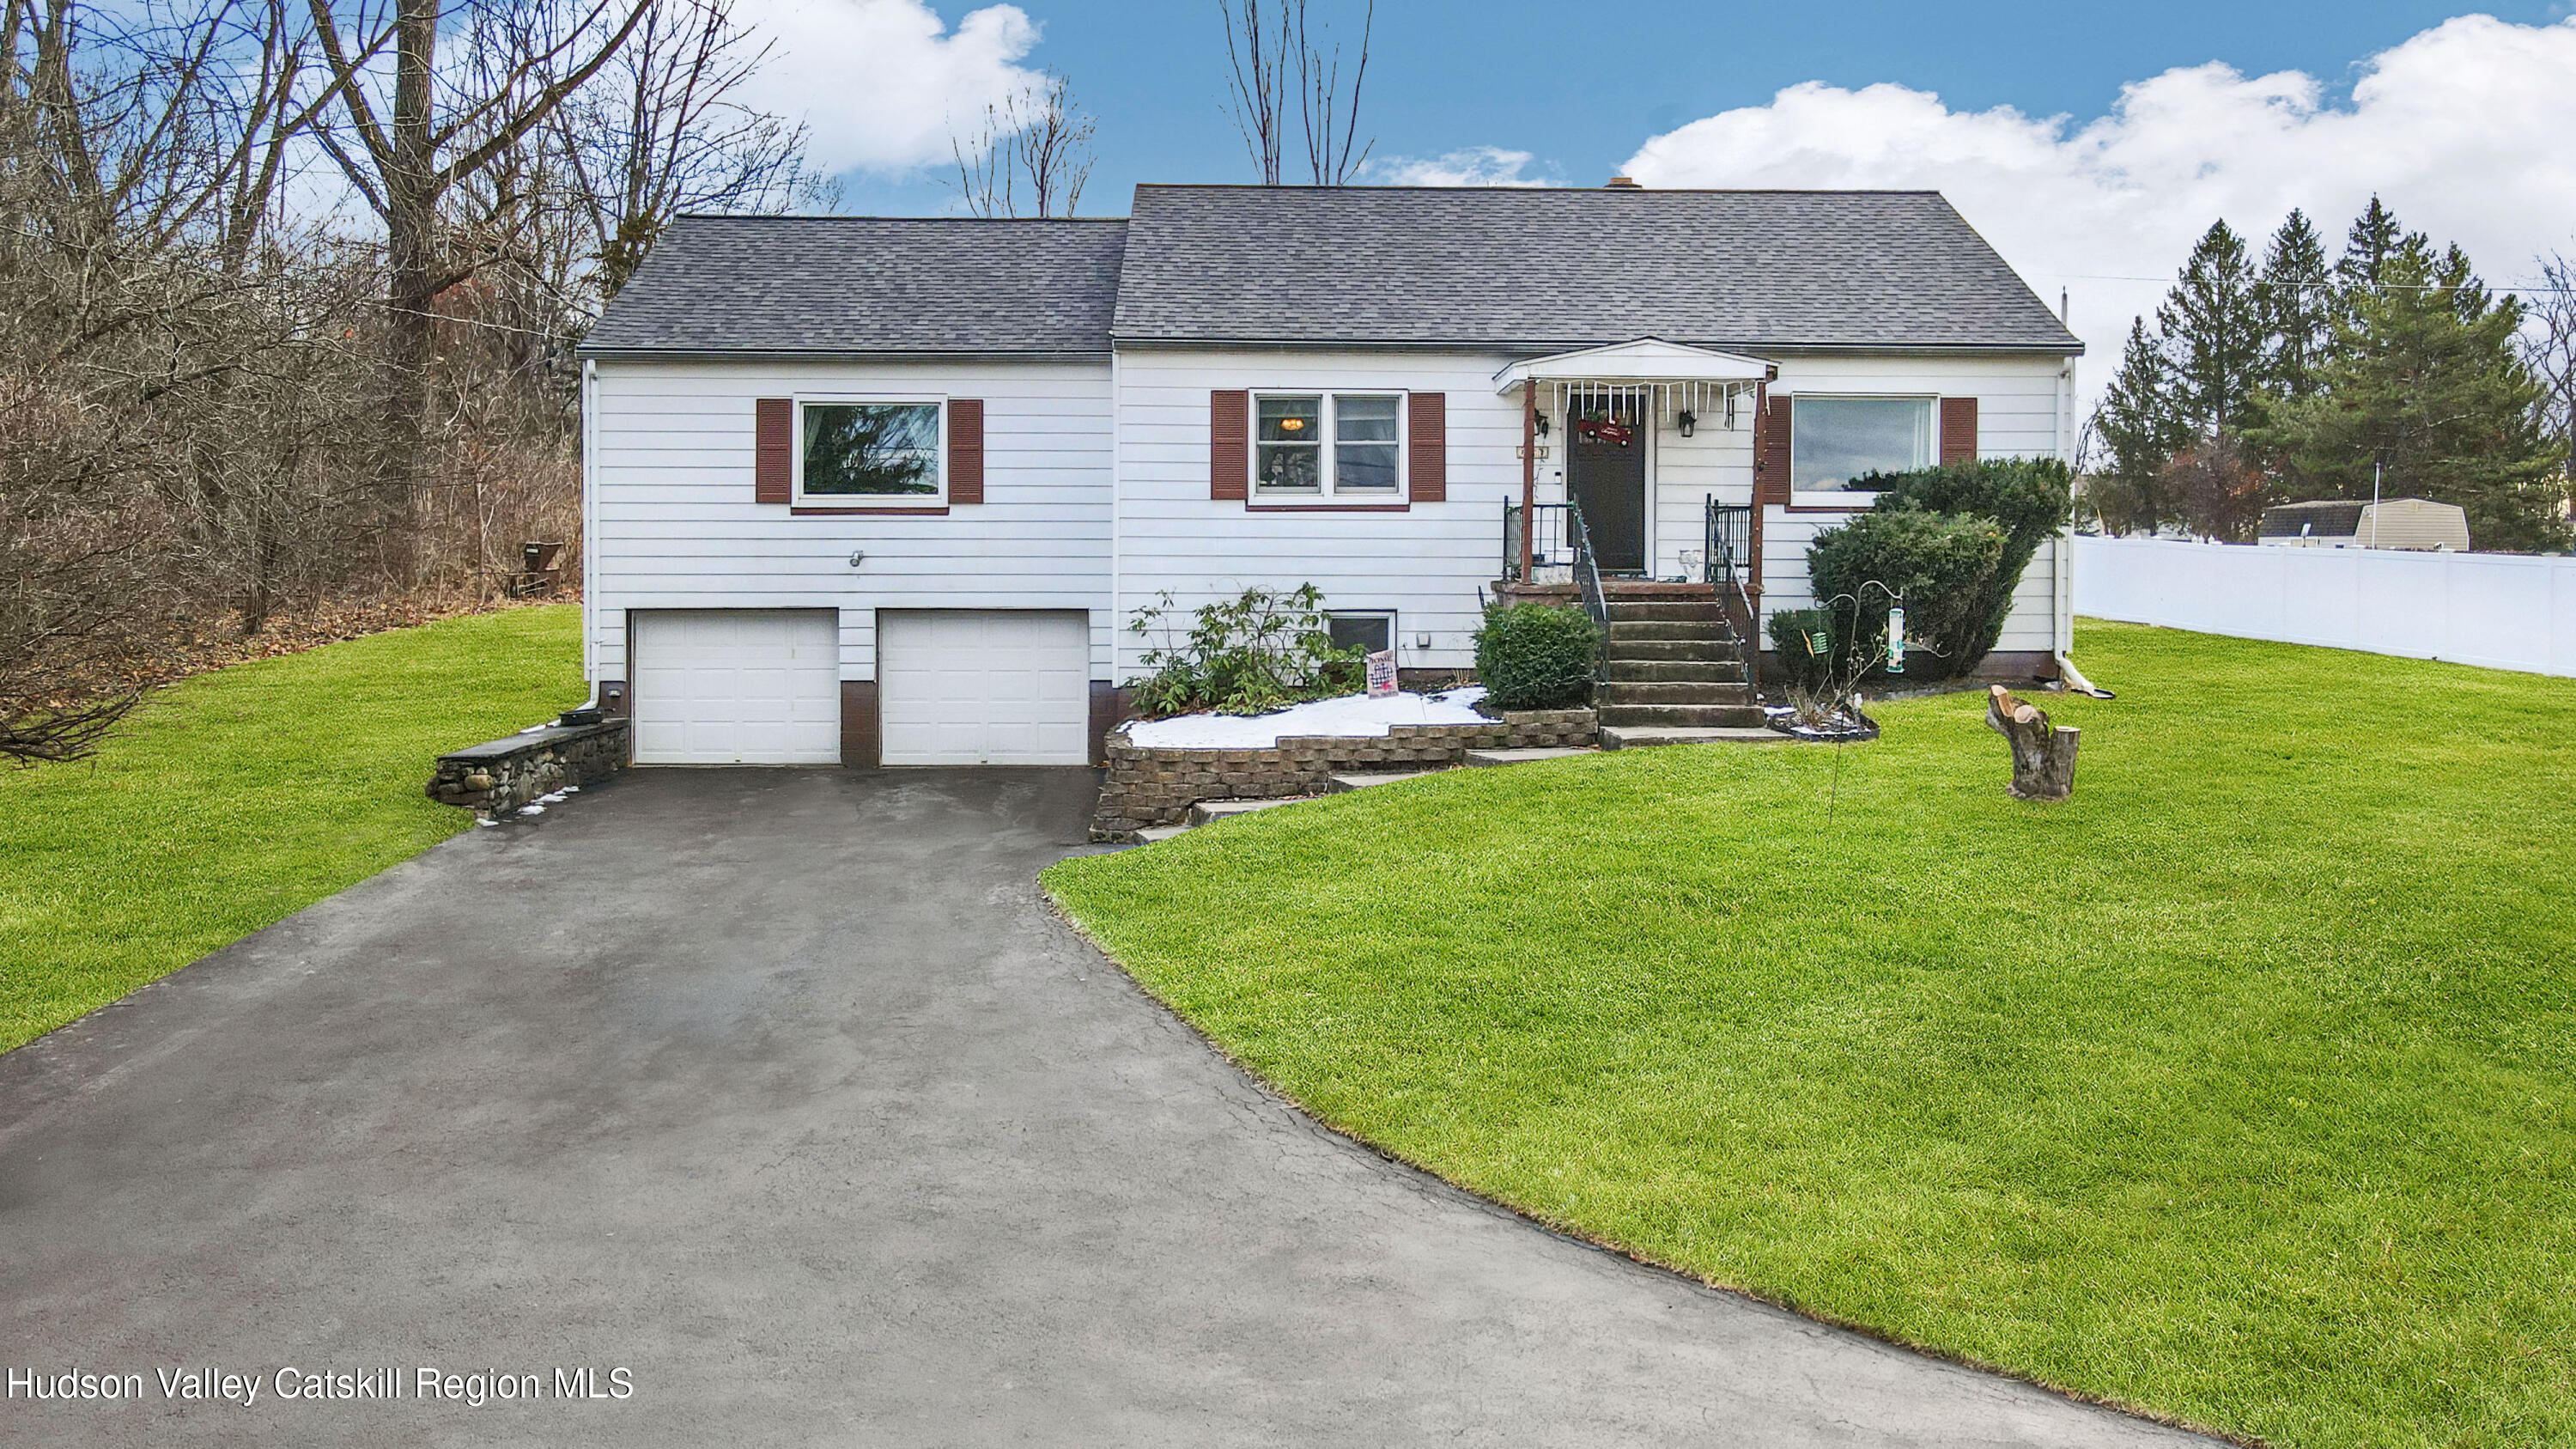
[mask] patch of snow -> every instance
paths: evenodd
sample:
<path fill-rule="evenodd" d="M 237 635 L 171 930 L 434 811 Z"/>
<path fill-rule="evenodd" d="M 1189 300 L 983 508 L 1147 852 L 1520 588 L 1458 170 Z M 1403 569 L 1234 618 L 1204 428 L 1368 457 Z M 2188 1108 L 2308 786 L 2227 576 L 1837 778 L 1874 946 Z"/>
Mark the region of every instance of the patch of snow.
<path fill-rule="evenodd" d="M 494 827 L 501 823 L 497 820 L 478 816 L 474 822 L 477 827 Z"/>
<path fill-rule="evenodd" d="M 1352 695 L 1305 703 L 1257 716 L 1235 716 L 1204 713 L 1127 725 L 1129 741 L 1144 747 L 1226 749 L 1269 748 L 1285 737 L 1383 737 L 1396 725 L 1437 725 L 1490 723 L 1472 706 L 1486 694 L 1482 687 L 1469 687 L 1428 695 L 1406 692 L 1383 697 Z"/>
<path fill-rule="evenodd" d="M 545 807 L 540 804 L 530 804 L 520 808 L 517 813 L 522 816 L 542 815 L 545 811 Z"/>
<path fill-rule="evenodd" d="M 541 805 L 554 805 L 562 803 L 565 798 L 564 792 L 558 791 L 540 797 L 537 803 Z"/>
<path fill-rule="evenodd" d="M 569 795 L 575 793 L 579 793 L 581 787 L 574 785 L 566 785 L 558 792 L 558 795 Z"/>

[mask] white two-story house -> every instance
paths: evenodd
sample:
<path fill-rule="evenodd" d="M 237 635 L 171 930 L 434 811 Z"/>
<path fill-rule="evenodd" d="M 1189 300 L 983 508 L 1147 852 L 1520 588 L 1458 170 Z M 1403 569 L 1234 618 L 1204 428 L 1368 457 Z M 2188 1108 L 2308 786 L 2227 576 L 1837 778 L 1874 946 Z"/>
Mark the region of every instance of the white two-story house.
<path fill-rule="evenodd" d="M 1600 574 L 1707 588 L 1752 631 L 1769 610 L 1803 604 L 1808 539 L 1872 499 L 1845 486 L 1862 475 L 1981 455 L 2072 455 L 2079 341 L 1937 193 L 1139 186 L 1127 220 L 687 218 L 674 225 L 583 347 L 586 667 L 604 705 L 632 714 L 638 763 L 1075 764 L 1093 760 L 1146 644 L 1123 626 L 1165 595 L 1183 610 L 1257 586 L 1319 585 L 1339 636 L 1426 674 L 1468 671 L 1482 603 L 1500 590 L 1566 578 L 1571 511 Z M 1991 668 L 2041 674 L 2068 644 L 2068 554 L 2061 542 L 2033 561 Z"/>

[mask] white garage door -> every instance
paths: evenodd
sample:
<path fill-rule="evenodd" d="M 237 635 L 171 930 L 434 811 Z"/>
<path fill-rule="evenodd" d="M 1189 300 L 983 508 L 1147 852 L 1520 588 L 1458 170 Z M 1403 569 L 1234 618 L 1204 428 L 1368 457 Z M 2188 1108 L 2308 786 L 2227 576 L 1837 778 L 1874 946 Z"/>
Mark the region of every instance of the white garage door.
<path fill-rule="evenodd" d="M 885 611 L 877 615 L 882 759 L 888 765 L 965 764 L 1088 764 L 1089 633 L 1087 615 L 1080 612 L 942 610 Z"/>
<path fill-rule="evenodd" d="M 829 610 L 639 611 L 632 615 L 632 696 L 634 751 L 637 764 L 837 764 L 840 760 L 838 614 Z"/>

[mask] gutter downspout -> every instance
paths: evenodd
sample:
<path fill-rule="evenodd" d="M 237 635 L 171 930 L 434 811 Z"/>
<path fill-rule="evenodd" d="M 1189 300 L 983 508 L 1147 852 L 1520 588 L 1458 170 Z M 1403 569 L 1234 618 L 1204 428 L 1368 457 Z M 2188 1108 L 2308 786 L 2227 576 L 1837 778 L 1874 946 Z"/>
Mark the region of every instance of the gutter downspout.
<path fill-rule="evenodd" d="M 597 551 L 597 493 L 596 480 L 597 376 L 595 359 L 583 359 L 581 379 L 581 518 L 583 551 L 582 604 L 583 666 L 590 693 L 584 707 L 595 708 L 599 703 L 598 639 L 596 623 L 598 558 Z"/>

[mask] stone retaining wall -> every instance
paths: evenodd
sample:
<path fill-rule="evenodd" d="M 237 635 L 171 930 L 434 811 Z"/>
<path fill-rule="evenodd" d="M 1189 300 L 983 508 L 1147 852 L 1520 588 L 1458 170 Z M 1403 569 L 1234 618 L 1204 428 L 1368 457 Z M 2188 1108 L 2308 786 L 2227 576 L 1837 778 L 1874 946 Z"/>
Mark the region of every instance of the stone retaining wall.
<path fill-rule="evenodd" d="M 1128 840 L 1140 829 L 1180 823 L 1192 805 L 1202 800 L 1290 798 L 1324 793 L 1333 774 L 1436 769 L 1459 764 L 1470 749 L 1588 747 L 1595 743 L 1596 717 L 1591 709 L 1509 712 L 1486 724 L 1398 725 L 1386 736 L 1284 738 L 1270 749 L 1218 749 L 1139 746 L 1128 742 L 1125 726 L 1109 737 L 1105 781 L 1090 835 L 1096 841 Z"/>
<path fill-rule="evenodd" d="M 629 728 L 626 719 L 611 719 L 598 724 L 550 727 L 470 747 L 441 757 L 425 793 L 435 801 L 471 809 L 484 818 L 505 818 L 529 803 L 564 786 L 589 784 L 626 766 L 630 756 Z"/>

